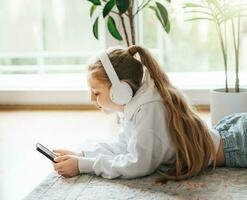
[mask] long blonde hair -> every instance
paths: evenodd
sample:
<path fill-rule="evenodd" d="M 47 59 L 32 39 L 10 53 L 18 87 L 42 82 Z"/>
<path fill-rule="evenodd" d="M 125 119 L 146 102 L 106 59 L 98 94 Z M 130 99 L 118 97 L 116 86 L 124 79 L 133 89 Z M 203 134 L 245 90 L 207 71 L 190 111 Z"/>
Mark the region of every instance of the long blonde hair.
<path fill-rule="evenodd" d="M 158 182 L 165 182 L 168 180 L 182 180 L 196 175 L 208 168 L 208 164 L 212 158 L 214 168 L 216 164 L 216 151 L 207 126 L 199 117 L 189 105 L 181 92 L 172 85 L 169 80 L 167 75 L 162 70 L 158 63 L 149 52 L 148 50 L 140 46 L 132 45 L 127 50 L 121 49 L 114 50 L 108 54 L 114 68 L 120 80 L 124 80 L 130 84 L 134 93 L 137 91 L 141 84 L 143 73 L 143 65 L 147 68 L 163 100 L 163 103 L 167 110 L 167 114 L 165 123 L 168 125 L 169 133 L 175 149 L 176 157 L 176 161 L 172 170 L 170 170 L 166 173 L 161 173 L 163 176 L 157 179 Z M 91 75 L 100 80 L 110 83 L 108 78 L 100 61 L 98 60 L 89 66 L 89 71 Z M 134 56 L 138 52 L 141 62 Z"/>

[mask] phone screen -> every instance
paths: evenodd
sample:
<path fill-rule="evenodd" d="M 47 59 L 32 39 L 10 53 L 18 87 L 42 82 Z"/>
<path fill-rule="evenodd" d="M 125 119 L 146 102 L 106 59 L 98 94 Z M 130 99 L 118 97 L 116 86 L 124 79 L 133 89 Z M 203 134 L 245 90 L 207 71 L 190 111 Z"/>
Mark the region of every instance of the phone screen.
<path fill-rule="evenodd" d="M 54 153 L 39 143 L 36 144 L 36 149 L 45 156 L 52 161 L 55 162 L 54 159 L 56 156 Z"/>

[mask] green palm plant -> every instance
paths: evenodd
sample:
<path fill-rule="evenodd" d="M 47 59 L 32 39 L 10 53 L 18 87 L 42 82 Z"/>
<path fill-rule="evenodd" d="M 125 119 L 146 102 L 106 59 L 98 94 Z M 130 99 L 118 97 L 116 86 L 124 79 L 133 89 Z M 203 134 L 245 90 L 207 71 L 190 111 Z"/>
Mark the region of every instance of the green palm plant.
<path fill-rule="evenodd" d="M 101 12 L 97 15 L 94 21 L 92 30 L 95 38 L 99 40 L 99 30 L 98 32 L 99 24 L 99 20 L 102 13 L 103 19 L 107 20 L 107 27 L 110 34 L 117 40 L 122 41 L 123 37 L 116 26 L 115 19 L 111 16 L 114 15 L 120 19 L 122 28 L 124 33 L 124 39 L 127 46 L 129 46 L 132 44 L 137 44 L 135 39 L 136 33 L 134 20 L 140 11 L 147 7 L 153 10 L 159 21 L 166 32 L 169 33 L 170 29 L 170 24 L 168 14 L 166 7 L 157 1 L 151 0 L 143 0 L 141 4 L 135 9 L 134 6 L 138 0 L 86 0 L 92 3 L 90 10 L 90 15 L 91 19 L 95 14 L 97 9 Z M 130 28 L 130 34 L 127 30 L 127 21 L 129 22 Z M 167 3 L 170 3 L 171 0 L 166 0 Z"/>
<path fill-rule="evenodd" d="M 235 61 L 235 92 L 240 92 L 239 85 L 239 62 L 240 40 L 240 23 L 241 17 L 246 16 L 245 12 L 247 11 L 247 5 L 240 0 L 236 4 L 236 1 L 228 0 L 202 0 L 197 3 L 191 2 L 193 3 L 185 3 L 183 6 L 186 14 L 191 16 L 185 21 L 207 20 L 215 24 L 216 29 L 220 44 L 224 64 L 225 80 L 225 92 L 229 92 L 228 83 L 227 70 L 228 72 L 228 47 L 229 37 L 232 37 L 234 47 Z M 231 36 L 228 35 L 228 30 L 231 29 Z"/>

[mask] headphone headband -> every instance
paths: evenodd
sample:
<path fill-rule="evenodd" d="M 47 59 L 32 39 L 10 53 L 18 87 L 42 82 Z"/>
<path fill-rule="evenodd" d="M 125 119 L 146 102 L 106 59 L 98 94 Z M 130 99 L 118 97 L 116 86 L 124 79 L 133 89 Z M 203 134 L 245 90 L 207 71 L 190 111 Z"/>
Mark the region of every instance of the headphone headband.
<path fill-rule="evenodd" d="M 102 52 L 99 56 L 99 58 L 109 78 L 113 86 L 114 85 L 119 84 L 120 82 L 120 81 L 116 73 L 106 52 Z"/>

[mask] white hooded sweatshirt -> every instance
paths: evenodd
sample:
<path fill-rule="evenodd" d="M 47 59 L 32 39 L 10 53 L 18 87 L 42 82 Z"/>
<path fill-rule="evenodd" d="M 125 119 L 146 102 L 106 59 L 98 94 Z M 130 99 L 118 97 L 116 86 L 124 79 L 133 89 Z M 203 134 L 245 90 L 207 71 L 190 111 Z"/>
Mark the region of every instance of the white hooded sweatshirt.
<path fill-rule="evenodd" d="M 110 179 L 117 178 L 133 178 L 148 175 L 165 165 L 169 165 L 175 163 L 175 151 L 171 139 L 169 135 L 169 131 L 165 122 L 165 116 L 166 108 L 162 102 L 162 98 L 157 90 L 153 80 L 146 70 L 143 83 L 129 103 L 125 105 L 121 120 L 121 127 L 117 138 L 110 143 L 98 143 L 92 150 L 83 150 L 84 154 L 84 157 L 80 157 L 78 164 L 80 173 L 93 173 L 99 176 Z M 217 152 L 220 142 L 220 135 L 212 129 L 211 135 Z"/>

